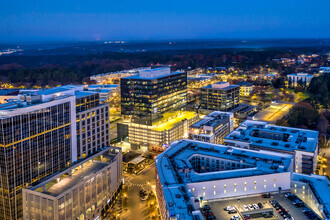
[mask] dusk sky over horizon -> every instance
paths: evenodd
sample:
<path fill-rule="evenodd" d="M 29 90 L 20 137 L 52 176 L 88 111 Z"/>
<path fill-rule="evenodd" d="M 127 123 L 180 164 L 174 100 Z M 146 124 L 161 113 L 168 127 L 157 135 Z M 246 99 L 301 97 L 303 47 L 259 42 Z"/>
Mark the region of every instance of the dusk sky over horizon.
<path fill-rule="evenodd" d="M 305 0 L 295 1 L 288 0 L 268 1 L 255 0 L 249 1 L 244 0 L 228 1 L 193 1 L 184 0 L 178 1 L 171 0 L 163 1 L 153 1 L 149 0 L 141 1 L 124 0 L 120 1 L 98 0 L 94 1 L 80 0 L 59 0 L 55 1 L 41 0 L 37 1 L 33 0 L 0 0 L 0 42 L 26 41 L 65 40 L 75 41 L 120 39 L 127 40 L 191 39 L 254 38 L 330 38 L 330 5 L 329 0 L 309 1 Z"/>

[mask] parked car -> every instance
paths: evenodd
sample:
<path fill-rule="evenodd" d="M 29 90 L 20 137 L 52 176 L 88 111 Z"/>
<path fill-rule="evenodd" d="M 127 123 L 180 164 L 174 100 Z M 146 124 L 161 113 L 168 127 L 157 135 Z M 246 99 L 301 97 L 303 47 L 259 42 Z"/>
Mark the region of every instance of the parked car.
<path fill-rule="evenodd" d="M 243 205 L 243 209 L 246 211 L 248 211 L 249 210 L 247 206 L 245 205 Z"/>
<path fill-rule="evenodd" d="M 236 215 L 232 216 L 230 220 L 240 220 L 240 216 L 239 215 Z"/>
<path fill-rule="evenodd" d="M 293 194 L 289 192 L 287 193 L 285 193 L 285 197 L 293 196 Z"/>
<path fill-rule="evenodd" d="M 231 206 L 228 206 L 224 208 L 225 211 L 234 210 L 235 210 L 235 207 Z"/>
<path fill-rule="evenodd" d="M 254 207 L 250 204 L 246 205 L 248 206 L 249 210 L 254 210 Z"/>
<path fill-rule="evenodd" d="M 270 193 L 266 194 L 262 194 L 262 196 L 260 197 L 265 198 L 270 198 Z"/>
<path fill-rule="evenodd" d="M 233 209 L 231 210 L 230 211 L 229 209 L 228 214 L 233 214 L 237 213 L 237 210 Z"/>
<path fill-rule="evenodd" d="M 258 206 L 261 210 L 263 207 L 262 203 L 258 203 Z"/>
<path fill-rule="evenodd" d="M 257 204 L 253 204 L 254 209 L 259 209 L 259 206 Z"/>

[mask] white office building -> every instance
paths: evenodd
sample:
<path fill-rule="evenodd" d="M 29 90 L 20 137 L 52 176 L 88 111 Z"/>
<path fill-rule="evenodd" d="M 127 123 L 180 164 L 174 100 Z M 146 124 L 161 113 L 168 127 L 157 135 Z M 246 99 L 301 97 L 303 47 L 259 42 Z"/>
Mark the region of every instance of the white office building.
<path fill-rule="evenodd" d="M 297 85 L 308 86 L 314 76 L 313 74 L 301 73 L 293 73 L 295 74 L 291 74 L 287 75 L 287 79 L 288 83 L 289 86 L 296 87 Z"/>

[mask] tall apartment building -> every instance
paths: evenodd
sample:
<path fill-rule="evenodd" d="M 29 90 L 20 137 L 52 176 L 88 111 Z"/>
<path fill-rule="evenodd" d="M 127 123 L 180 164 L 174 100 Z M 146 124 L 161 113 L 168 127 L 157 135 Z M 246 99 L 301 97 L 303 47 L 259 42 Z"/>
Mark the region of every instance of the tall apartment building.
<path fill-rule="evenodd" d="M 230 112 L 224 112 L 214 111 L 197 122 L 190 126 L 189 139 L 207 142 L 211 143 L 222 144 L 225 136 L 231 132 L 232 130 L 233 132 L 234 124 L 234 114 Z"/>
<path fill-rule="evenodd" d="M 131 117 L 131 122 L 147 125 L 153 125 L 154 120 L 161 118 L 164 113 L 170 110 L 179 109 L 185 106 L 187 97 L 187 72 L 171 72 L 169 67 L 161 67 L 159 68 L 149 69 L 139 72 L 139 74 L 121 79 L 121 114 Z"/>
<path fill-rule="evenodd" d="M 1 181 L 0 182 L 1 189 L 0 200 L 0 219 L 21 219 L 23 214 L 22 211 L 22 188 L 23 188 L 66 167 L 71 163 L 77 160 L 76 140 L 75 101 L 74 91 L 69 89 L 61 88 L 55 88 L 42 91 L 26 91 L 18 95 L 19 101 L 7 103 L 0 105 L 0 164 Z"/>
<path fill-rule="evenodd" d="M 296 172 L 309 174 L 315 172 L 317 164 L 318 146 L 318 132 L 311 130 L 287 127 L 281 126 L 271 125 L 267 122 L 259 121 L 246 120 L 235 130 L 225 137 L 225 143 L 230 146 L 241 147 L 241 148 L 257 150 L 268 150 L 274 152 L 279 152 L 294 155 L 294 171 Z"/>
<path fill-rule="evenodd" d="M 78 159 L 81 159 L 96 152 L 105 147 L 110 145 L 110 130 L 109 109 L 109 105 L 105 103 L 106 104 L 100 104 L 100 100 L 99 93 L 95 92 L 83 91 L 75 91 L 76 103 L 76 114 L 77 146 L 77 151 Z"/>
<path fill-rule="evenodd" d="M 218 111 L 230 111 L 238 107 L 239 106 L 240 94 L 240 86 L 236 85 L 231 85 L 227 82 L 218 82 L 201 88 L 201 108 L 204 109 Z"/>
<path fill-rule="evenodd" d="M 121 148 L 109 147 L 77 163 L 73 164 L 65 170 L 45 179 L 40 183 L 34 184 L 23 190 L 23 202 L 24 220 L 42 219 L 55 220 L 70 219 L 89 220 L 99 219 L 102 214 L 110 205 L 114 201 L 122 182 L 122 155 Z"/>

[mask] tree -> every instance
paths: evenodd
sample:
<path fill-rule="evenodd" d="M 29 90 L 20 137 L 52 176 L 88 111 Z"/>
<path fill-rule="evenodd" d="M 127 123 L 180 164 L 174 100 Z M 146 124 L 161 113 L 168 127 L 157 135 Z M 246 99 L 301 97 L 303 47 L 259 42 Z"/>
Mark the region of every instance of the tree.
<path fill-rule="evenodd" d="M 308 103 L 298 103 L 290 109 L 288 116 L 288 120 L 287 121 L 290 126 L 295 127 L 299 127 L 316 128 L 316 124 L 319 118 L 319 115 L 317 111 Z"/>
<path fill-rule="evenodd" d="M 321 115 L 318 120 L 317 123 L 317 130 L 322 134 L 326 134 L 327 132 L 328 127 L 329 123 L 329 122 L 325 116 L 323 115 Z"/>

